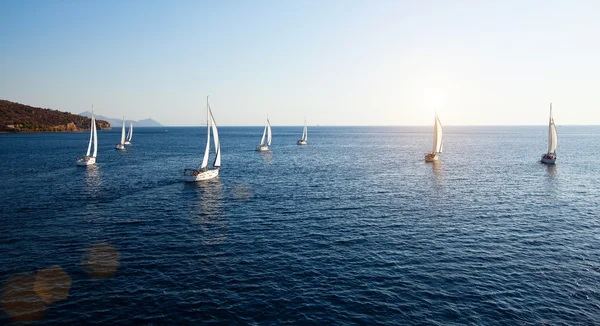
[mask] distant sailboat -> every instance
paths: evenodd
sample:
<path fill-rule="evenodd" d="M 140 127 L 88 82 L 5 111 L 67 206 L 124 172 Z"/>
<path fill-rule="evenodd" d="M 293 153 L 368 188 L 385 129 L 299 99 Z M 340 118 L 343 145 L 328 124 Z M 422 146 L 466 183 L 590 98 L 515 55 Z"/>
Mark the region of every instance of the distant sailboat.
<path fill-rule="evenodd" d="M 425 155 L 426 162 L 430 162 L 437 161 L 439 158 L 438 154 L 442 152 L 443 146 L 442 133 L 443 135 L 442 125 L 436 113 L 434 127 L 433 148 L 432 152 Z"/>
<path fill-rule="evenodd" d="M 267 122 L 264 129 L 263 134 L 260 145 L 259 144 L 256 148 L 257 151 L 268 151 L 270 146 L 272 137 L 271 130 L 271 126 L 268 118 L 267 117 Z M 265 141 L 265 136 L 266 138 L 266 144 Z"/>
<path fill-rule="evenodd" d="M 302 139 L 297 141 L 297 144 L 300 145 L 307 145 L 307 129 L 306 118 L 305 120 L 304 127 L 302 137 Z"/>
<path fill-rule="evenodd" d="M 116 149 L 124 150 L 125 148 L 124 143 L 125 145 L 125 129 L 124 116 L 122 122 L 122 127 L 121 138 L 120 143 L 117 143 L 116 145 Z"/>
<path fill-rule="evenodd" d="M 221 162 L 220 142 L 219 140 L 217 127 L 208 101 L 208 95 L 207 97 L 207 139 L 205 151 L 202 164 L 199 170 L 188 168 L 184 169 L 184 180 L 190 182 L 206 180 L 214 178 L 218 176 Z M 208 163 L 210 151 L 210 140 L 211 126 L 213 135 L 216 154 L 213 164 L 213 169 L 208 169 Z"/>
<path fill-rule="evenodd" d="M 557 147 L 557 133 L 555 124 L 553 119 L 552 112 L 552 105 L 550 102 L 550 115 L 549 119 L 548 142 L 548 150 L 546 154 L 542 155 L 541 162 L 547 164 L 555 164 L 557 157 L 556 153 Z"/>
<path fill-rule="evenodd" d="M 127 136 L 126 141 L 123 143 L 126 145 L 130 145 L 131 143 L 132 136 L 133 130 L 133 125 L 131 121 L 130 120 L 130 125 Z"/>
<path fill-rule="evenodd" d="M 90 131 L 90 138 L 86 155 L 85 157 L 78 157 L 76 160 L 76 164 L 79 166 L 83 166 L 92 165 L 96 163 L 97 149 L 97 133 L 95 120 L 93 106 L 92 111 Z M 92 146 L 92 142 L 94 147 L 93 154 L 90 156 Z"/>

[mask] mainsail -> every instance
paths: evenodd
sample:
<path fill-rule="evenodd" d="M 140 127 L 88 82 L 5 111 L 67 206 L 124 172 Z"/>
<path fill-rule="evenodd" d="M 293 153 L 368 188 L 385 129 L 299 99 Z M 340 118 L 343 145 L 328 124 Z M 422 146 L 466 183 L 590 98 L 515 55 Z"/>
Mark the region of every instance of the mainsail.
<path fill-rule="evenodd" d="M 271 145 L 272 135 L 271 131 L 271 127 L 268 117 L 267 119 L 267 146 L 269 146 Z M 262 142 L 261 143 L 262 145 Z"/>
<path fill-rule="evenodd" d="M 92 109 L 92 113 L 90 131 L 90 137 L 87 151 L 86 156 L 90 156 L 91 148 L 94 136 L 94 129 L 95 123 L 94 119 L 93 106 Z M 95 155 L 94 156 L 95 158 Z"/>
<path fill-rule="evenodd" d="M 122 128 L 121 139 L 120 144 L 124 144 L 125 142 L 125 127 L 124 118 L 123 116 L 122 124 Z"/>
<path fill-rule="evenodd" d="M 552 104 L 550 104 L 550 116 L 549 121 L 548 142 L 548 154 L 552 154 L 550 153 L 556 154 L 557 146 L 557 133 L 555 124 L 553 119 L 552 112 Z"/>
<path fill-rule="evenodd" d="M 304 127 L 303 131 L 302 138 L 303 141 L 307 141 L 307 128 L 306 119 L 305 121 Z"/>
<path fill-rule="evenodd" d="M 214 143 L 216 152 L 216 156 L 213 165 L 216 168 L 220 167 L 221 163 L 221 159 L 220 144 L 217 127 L 213 116 L 212 111 L 209 106 L 210 117 L 212 128 L 214 139 Z"/>
<path fill-rule="evenodd" d="M 441 153 L 442 151 L 443 146 L 442 137 L 443 132 L 442 129 L 442 125 L 439 119 L 436 114 L 435 120 L 434 131 L 433 152 L 434 153 Z"/>

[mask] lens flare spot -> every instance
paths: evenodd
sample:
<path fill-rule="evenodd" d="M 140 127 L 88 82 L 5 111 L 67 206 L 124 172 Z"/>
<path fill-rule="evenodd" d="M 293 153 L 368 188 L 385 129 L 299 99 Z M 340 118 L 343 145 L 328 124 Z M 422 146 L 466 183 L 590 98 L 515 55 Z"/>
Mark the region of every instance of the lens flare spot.
<path fill-rule="evenodd" d="M 118 270 L 120 262 L 120 255 L 118 250 L 109 243 L 98 243 L 100 244 L 95 244 L 90 247 L 84 256 L 82 267 L 89 276 L 93 278 L 105 278 L 112 277 Z"/>
<path fill-rule="evenodd" d="M 54 266 L 37 271 L 36 280 L 35 278 L 34 290 L 45 303 L 50 304 L 60 301 L 66 300 L 68 296 L 72 281 L 68 274 L 63 269 L 58 266 Z"/>
<path fill-rule="evenodd" d="M 15 322 L 30 322 L 42 319 L 45 314 L 46 310 L 45 302 L 38 295 L 34 290 L 35 277 L 33 275 L 25 274 L 17 274 L 8 280 L 5 284 L 2 296 L 2 306 L 5 311 L 11 320 Z"/>

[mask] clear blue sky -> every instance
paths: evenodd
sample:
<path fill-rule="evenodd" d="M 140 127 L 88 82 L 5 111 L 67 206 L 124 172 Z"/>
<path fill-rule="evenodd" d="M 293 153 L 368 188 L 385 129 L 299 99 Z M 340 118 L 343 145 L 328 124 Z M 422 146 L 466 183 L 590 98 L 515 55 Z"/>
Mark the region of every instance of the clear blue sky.
<path fill-rule="evenodd" d="M 446 125 L 547 124 L 548 106 L 552 100 L 556 124 L 600 124 L 600 1 L 274 1 L 20 1 L 0 0 L 0 98 L 32 105 L 79 113 L 95 105 L 99 114 L 136 120 L 151 117 L 166 125 L 198 125 L 203 121 L 206 95 L 210 94 L 215 118 L 219 125 L 262 125 L 267 114 L 274 125 L 302 125 L 305 115 L 310 125 L 431 125 L 436 108 Z"/>

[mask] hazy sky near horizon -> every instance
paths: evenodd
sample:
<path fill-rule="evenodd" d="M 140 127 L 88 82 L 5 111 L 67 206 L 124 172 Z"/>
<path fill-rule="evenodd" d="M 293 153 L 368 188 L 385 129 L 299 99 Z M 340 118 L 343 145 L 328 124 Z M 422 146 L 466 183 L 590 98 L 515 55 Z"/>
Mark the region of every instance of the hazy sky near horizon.
<path fill-rule="evenodd" d="M 540 125 L 548 123 L 548 105 L 552 101 L 556 124 L 600 124 L 600 1 L 334 1 L 26 1 L 0 1 L 0 98 L 31 105 L 79 113 L 94 105 L 100 115 L 138 120 L 150 117 L 166 125 L 198 125 L 205 120 L 205 95 L 210 95 L 214 115 L 218 125 L 263 125 L 267 113 L 273 125 L 301 125 L 305 116 L 311 125 L 431 125 L 436 109 L 445 125 Z"/>

